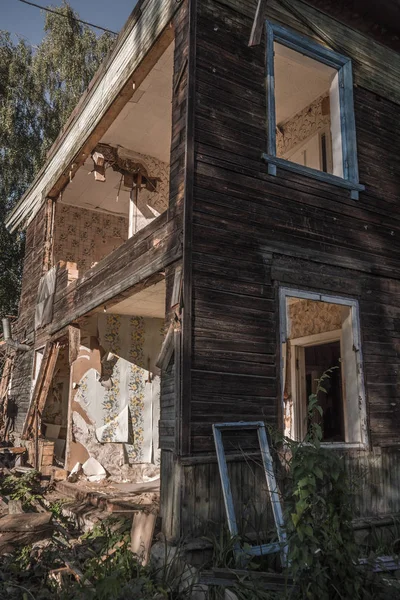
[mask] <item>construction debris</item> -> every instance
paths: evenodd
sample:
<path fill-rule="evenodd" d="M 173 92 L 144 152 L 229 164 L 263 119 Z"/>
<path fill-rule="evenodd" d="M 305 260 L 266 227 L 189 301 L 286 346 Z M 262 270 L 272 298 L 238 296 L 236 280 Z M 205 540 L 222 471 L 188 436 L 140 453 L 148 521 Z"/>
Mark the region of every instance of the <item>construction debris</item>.
<path fill-rule="evenodd" d="M 101 464 L 94 458 L 90 457 L 82 466 L 83 473 L 87 477 L 89 481 L 93 482 L 97 482 L 102 480 L 106 478 L 107 474 L 105 470 Z"/>
<path fill-rule="evenodd" d="M 32 513 L 27 513 L 10 514 L 0 519 L 0 554 L 7 552 L 11 552 L 18 546 L 26 546 L 52 536 L 53 531 L 52 518 L 52 513 L 42 513 L 38 514 Z"/>

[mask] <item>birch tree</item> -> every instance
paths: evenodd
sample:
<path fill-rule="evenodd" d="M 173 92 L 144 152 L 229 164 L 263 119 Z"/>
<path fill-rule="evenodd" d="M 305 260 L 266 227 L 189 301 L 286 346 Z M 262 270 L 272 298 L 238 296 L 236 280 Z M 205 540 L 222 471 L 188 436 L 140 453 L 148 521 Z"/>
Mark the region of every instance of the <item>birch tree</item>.
<path fill-rule="evenodd" d="M 46 13 L 44 24 L 44 38 L 38 47 L 33 47 L 23 40 L 15 41 L 10 32 L 0 31 L 0 316 L 17 313 L 24 248 L 24 233 L 9 234 L 4 227 L 4 218 L 26 190 L 45 161 L 46 154 L 113 43 L 114 37 L 107 33 L 97 36 L 91 28 L 78 22 L 77 15 L 68 4 L 64 3 L 61 8 L 51 7 L 60 14 Z"/>

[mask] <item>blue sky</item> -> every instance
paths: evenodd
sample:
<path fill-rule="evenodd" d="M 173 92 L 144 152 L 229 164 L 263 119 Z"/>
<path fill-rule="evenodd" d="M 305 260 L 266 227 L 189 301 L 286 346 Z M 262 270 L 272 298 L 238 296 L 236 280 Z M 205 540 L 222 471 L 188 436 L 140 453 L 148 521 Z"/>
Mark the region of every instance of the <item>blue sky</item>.
<path fill-rule="evenodd" d="M 0 29 L 23 36 L 34 45 L 38 44 L 44 35 L 43 26 L 45 13 L 37 8 L 25 4 L 17 0 L 0 0 Z M 122 27 L 136 4 L 136 0 L 69 0 L 70 5 L 78 12 L 81 19 L 94 23 L 118 32 Z M 36 4 L 43 6 L 58 6 L 62 4 L 61 0 L 31 0 Z M 99 34 L 99 30 L 94 30 Z"/>

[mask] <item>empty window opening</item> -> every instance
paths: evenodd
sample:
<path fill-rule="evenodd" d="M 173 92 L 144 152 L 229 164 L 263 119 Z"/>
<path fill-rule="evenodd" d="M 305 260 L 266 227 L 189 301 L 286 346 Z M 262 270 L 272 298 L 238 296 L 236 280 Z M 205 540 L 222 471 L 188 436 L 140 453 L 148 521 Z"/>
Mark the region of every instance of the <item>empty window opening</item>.
<path fill-rule="evenodd" d="M 358 179 L 352 72 L 352 64 L 349 58 L 331 50 L 313 40 L 281 26 L 267 21 L 266 26 L 267 144 L 267 152 L 262 155 L 268 166 L 268 173 L 274 176 L 279 175 L 279 170 L 287 170 L 348 189 L 352 199 L 357 199 L 359 191 L 366 189 Z"/>
<path fill-rule="evenodd" d="M 276 150 L 277 156 L 307 167 L 343 177 L 343 164 L 340 119 L 340 106 L 338 90 L 338 70 L 306 56 L 279 43 L 274 43 L 275 95 L 276 119 L 277 128 L 276 137 Z"/>
<path fill-rule="evenodd" d="M 281 289 L 281 343 L 283 404 L 285 435 L 299 441 L 305 439 L 309 426 L 307 408 L 310 395 L 317 392 L 318 382 L 325 371 L 332 369 L 328 378 L 323 383 L 324 391 L 318 391 L 318 400 L 323 412 L 322 417 L 317 413 L 312 418 L 321 425 L 323 443 L 361 444 L 366 442 L 364 390 L 362 376 L 361 350 L 359 340 L 358 306 L 356 301 L 341 301 L 335 302 L 335 298 L 304 293 L 298 296 L 289 290 Z"/>

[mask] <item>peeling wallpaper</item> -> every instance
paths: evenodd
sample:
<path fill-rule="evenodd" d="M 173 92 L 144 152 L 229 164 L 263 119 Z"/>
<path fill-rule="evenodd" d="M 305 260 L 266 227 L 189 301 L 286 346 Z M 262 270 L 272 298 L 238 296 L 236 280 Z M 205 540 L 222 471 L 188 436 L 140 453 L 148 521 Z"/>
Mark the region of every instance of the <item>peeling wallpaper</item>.
<path fill-rule="evenodd" d="M 82 374 L 74 400 L 74 407 L 80 406 L 80 411 L 75 410 L 73 414 L 73 441 L 80 444 L 109 471 L 110 465 L 103 448 L 109 448 L 113 455 L 112 461 L 118 466 L 125 460 L 130 463 L 150 463 L 159 464 L 160 454 L 158 446 L 158 423 L 160 416 L 160 376 L 155 364 L 163 339 L 164 320 L 131 316 L 106 314 L 98 316 L 98 341 L 104 352 L 102 367 L 95 368 L 88 360 L 88 370 Z"/>

